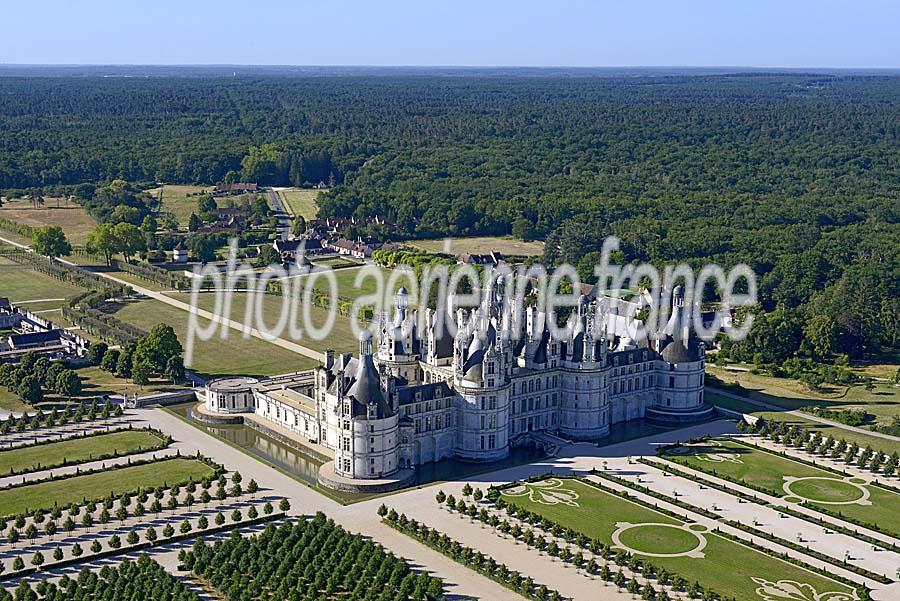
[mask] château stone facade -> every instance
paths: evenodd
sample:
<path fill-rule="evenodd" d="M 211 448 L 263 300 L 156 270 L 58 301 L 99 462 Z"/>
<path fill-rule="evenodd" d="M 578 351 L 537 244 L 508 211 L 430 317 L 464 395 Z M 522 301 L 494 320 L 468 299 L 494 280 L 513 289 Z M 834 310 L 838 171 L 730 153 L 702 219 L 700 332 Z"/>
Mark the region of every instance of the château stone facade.
<path fill-rule="evenodd" d="M 705 351 L 703 342 L 688 333 L 689 310 L 684 307 L 680 289 L 674 290 L 671 319 L 656 337 L 628 330 L 609 307 L 610 299 L 582 296 L 569 318 L 565 338 L 555 339 L 547 326 L 548 315 L 529 306 L 520 329 L 511 324 L 509 306 L 498 292 L 487 306 L 454 312 L 458 331 L 455 338 L 440 335 L 441 314 L 426 308 L 422 322 L 408 309 L 405 290 L 399 292 L 395 315 L 381 317 L 376 340 L 366 332 L 360 341 L 359 357 L 327 351 L 324 363 L 313 370 L 256 381 L 247 379 L 211 381 L 206 390 L 206 411 L 214 413 L 252 412 L 334 452 L 334 473 L 344 479 L 385 479 L 405 468 L 449 458 L 476 463 L 506 458 L 511 447 L 543 434 L 571 440 L 597 440 L 609 434 L 612 424 L 644 418 L 659 422 L 685 422 L 706 418 L 710 412 L 703 399 Z"/>

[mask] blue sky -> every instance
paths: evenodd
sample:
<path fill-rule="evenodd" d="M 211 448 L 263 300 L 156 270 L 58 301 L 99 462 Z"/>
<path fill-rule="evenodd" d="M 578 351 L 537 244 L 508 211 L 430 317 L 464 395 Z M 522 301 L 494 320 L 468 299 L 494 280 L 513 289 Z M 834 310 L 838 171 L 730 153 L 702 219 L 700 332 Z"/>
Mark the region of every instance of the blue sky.
<path fill-rule="evenodd" d="M 149 0 L 10 0 L 0 10 L 0 63 L 370 65 L 548 66 L 747 66 L 770 67 L 900 67 L 900 3 L 896 0 L 594 0 L 453 0 L 449 1 L 411 0 L 243 0 Z"/>

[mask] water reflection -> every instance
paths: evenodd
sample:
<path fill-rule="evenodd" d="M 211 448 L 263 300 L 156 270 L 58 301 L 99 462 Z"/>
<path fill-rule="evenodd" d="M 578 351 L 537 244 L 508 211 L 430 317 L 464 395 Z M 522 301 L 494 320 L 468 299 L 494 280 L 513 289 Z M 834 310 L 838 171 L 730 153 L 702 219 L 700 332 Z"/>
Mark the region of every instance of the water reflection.
<path fill-rule="evenodd" d="M 290 473 L 317 490 L 323 490 L 317 483 L 318 470 L 323 462 L 303 451 L 269 437 L 246 425 L 211 426 L 202 423 L 189 417 L 189 410 L 195 403 L 187 403 L 169 407 L 175 412 L 199 428 L 207 431 L 237 446 L 286 472 Z M 509 458 L 488 464 L 471 464 L 448 460 L 419 466 L 416 470 L 416 485 L 422 485 L 437 481 L 462 480 L 480 474 L 539 461 L 546 458 L 546 454 L 531 447 L 512 448 Z M 653 425 L 641 419 L 613 425 L 610 436 L 601 442 L 606 445 L 651 435 L 672 429 Z M 334 491 L 329 489 L 326 493 L 346 503 L 367 499 L 378 495 L 366 495 Z"/>
<path fill-rule="evenodd" d="M 233 425 L 217 426 L 204 424 L 190 417 L 189 410 L 194 403 L 172 405 L 169 409 L 191 422 L 195 426 L 227 441 L 295 476 L 317 490 L 323 490 L 317 483 L 318 470 L 323 462 L 300 450 L 276 440 L 246 425 Z M 469 464 L 448 460 L 417 467 L 416 486 L 438 481 L 466 478 L 478 474 L 533 462 L 546 457 L 543 453 L 533 448 L 525 447 L 512 449 L 510 456 L 504 460 L 488 464 Z M 354 502 L 378 496 L 340 492 L 328 489 L 327 494 L 344 502 Z"/>

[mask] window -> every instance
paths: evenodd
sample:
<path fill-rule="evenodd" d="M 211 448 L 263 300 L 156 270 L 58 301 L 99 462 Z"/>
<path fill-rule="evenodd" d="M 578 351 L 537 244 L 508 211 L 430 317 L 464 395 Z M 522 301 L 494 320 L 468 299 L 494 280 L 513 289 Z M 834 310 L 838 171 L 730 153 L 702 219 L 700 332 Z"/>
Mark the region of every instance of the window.
<path fill-rule="evenodd" d="M 670 376 L 669 379 L 669 388 L 674 388 L 675 384 L 675 380 L 674 376 Z"/>

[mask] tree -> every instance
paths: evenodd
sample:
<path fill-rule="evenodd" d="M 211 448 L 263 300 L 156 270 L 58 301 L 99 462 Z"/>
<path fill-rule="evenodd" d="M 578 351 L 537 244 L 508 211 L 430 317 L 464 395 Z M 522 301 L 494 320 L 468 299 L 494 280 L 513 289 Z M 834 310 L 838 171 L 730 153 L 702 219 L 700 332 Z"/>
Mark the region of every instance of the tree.
<path fill-rule="evenodd" d="M 153 372 L 152 364 L 146 360 L 134 363 L 132 370 L 132 381 L 139 386 L 142 387 L 150 383 L 150 378 Z"/>
<path fill-rule="evenodd" d="M 130 258 L 135 255 L 146 250 L 146 241 L 142 231 L 136 226 L 122 221 L 114 226 L 114 234 L 116 241 L 117 249 L 123 256 L 126 262 L 130 262 Z"/>
<path fill-rule="evenodd" d="M 103 358 L 100 364 L 101 369 L 111 373 L 115 373 L 120 355 L 120 351 L 117 349 L 110 349 L 103 354 Z"/>
<path fill-rule="evenodd" d="M 255 264 L 256 266 L 261 267 L 272 265 L 277 265 L 281 263 L 281 258 L 278 252 L 270 245 L 264 245 L 260 247 L 258 256 L 256 257 Z"/>
<path fill-rule="evenodd" d="M 127 349 L 123 349 L 121 352 L 116 365 L 116 375 L 125 378 L 130 378 L 132 375 L 132 366 L 133 360 L 132 352 Z"/>
<path fill-rule="evenodd" d="M 820 358 L 827 358 L 839 352 L 841 334 L 840 327 L 832 316 L 827 314 L 814 315 L 807 323 L 804 332 L 806 341 L 815 355 Z"/>
<path fill-rule="evenodd" d="M 147 362 L 151 370 L 156 373 L 162 373 L 165 369 L 170 358 L 177 357 L 181 355 L 183 349 L 171 325 L 160 323 L 153 327 L 150 333 L 139 340 L 135 349 L 134 358 L 134 363 Z"/>
<path fill-rule="evenodd" d="M 82 387 L 81 380 L 75 371 L 67 368 L 58 375 L 55 385 L 55 390 L 62 396 L 71 398 L 80 394 Z"/>
<path fill-rule="evenodd" d="M 111 265 L 112 256 L 119 251 L 119 242 L 115 230 L 115 226 L 110 223 L 101 223 L 92 231 L 87 240 L 86 247 L 89 252 L 96 254 L 102 254 L 107 265 Z"/>
<path fill-rule="evenodd" d="M 301 215 L 297 215 L 294 219 L 292 225 L 292 235 L 300 237 L 307 229 L 307 223 L 305 218 Z"/>
<path fill-rule="evenodd" d="M 140 228 L 142 232 L 147 235 L 152 235 L 157 231 L 158 227 L 158 222 L 153 216 L 148 214 L 144 218 L 141 224 Z"/>
<path fill-rule="evenodd" d="M 182 357 L 178 356 L 173 356 L 168 359 L 166 363 L 164 374 L 167 379 L 171 380 L 173 384 L 184 379 L 185 373 Z"/>
<path fill-rule="evenodd" d="M 191 232 L 197 232 L 202 226 L 202 221 L 198 215 L 192 212 L 189 218 L 188 225 L 188 230 Z"/>
<path fill-rule="evenodd" d="M 57 257 L 70 255 L 72 251 L 71 245 L 68 241 L 61 227 L 57 225 L 45 226 L 34 230 L 32 237 L 32 248 L 37 253 L 49 257 L 52 262 Z"/>
<path fill-rule="evenodd" d="M 108 345 L 101 342 L 92 342 L 88 348 L 86 359 L 91 365 L 99 365 L 108 349 Z"/>
<path fill-rule="evenodd" d="M 33 556 L 31 560 L 31 564 L 37 568 L 43 565 L 45 559 L 43 555 L 40 551 L 36 551 Z"/>
<path fill-rule="evenodd" d="M 202 234 L 194 234 L 188 238 L 188 246 L 191 256 L 196 260 L 205 263 L 215 260 L 218 244 L 215 237 Z"/>
<path fill-rule="evenodd" d="M 19 383 L 17 389 L 17 393 L 24 403 L 35 404 L 40 402 L 43 397 L 43 393 L 41 387 L 39 377 L 32 375 L 26 375 Z"/>

